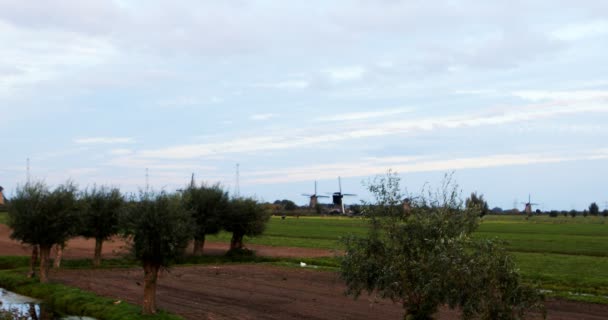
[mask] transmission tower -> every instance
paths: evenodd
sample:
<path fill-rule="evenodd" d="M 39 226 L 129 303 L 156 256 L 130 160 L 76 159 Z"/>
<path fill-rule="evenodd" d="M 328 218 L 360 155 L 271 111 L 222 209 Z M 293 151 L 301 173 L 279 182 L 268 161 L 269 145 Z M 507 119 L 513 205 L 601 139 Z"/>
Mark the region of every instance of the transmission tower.
<path fill-rule="evenodd" d="M 150 169 L 146 168 L 145 179 L 146 188 L 146 192 L 150 191 L 149 190 L 149 170 Z"/>
<path fill-rule="evenodd" d="M 240 197 L 240 184 L 239 180 L 240 178 L 239 167 L 239 163 L 237 163 L 236 166 L 236 178 L 235 193 L 235 197 L 238 198 Z"/>
<path fill-rule="evenodd" d="M 30 159 L 29 156 L 26 160 L 26 184 L 28 184 L 29 186 L 31 177 L 30 174 Z"/>

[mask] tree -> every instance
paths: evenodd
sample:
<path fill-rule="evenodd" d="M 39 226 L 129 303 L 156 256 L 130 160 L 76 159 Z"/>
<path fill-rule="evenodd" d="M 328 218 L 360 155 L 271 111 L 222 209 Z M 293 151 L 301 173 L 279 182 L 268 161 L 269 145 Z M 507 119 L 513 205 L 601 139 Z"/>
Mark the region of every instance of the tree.
<path fill-rule="evenodd" d="M 102 186 L 98 188 L 95 185 L 90 191 L 86 190 L 83 195 L 83 220 L 81 232 L 82 236 L 95 239 L 95 246 L 93 262 L 94 266 L 99 266 L 101 262 L 101 255 L 103 243 L 118 232 L 119 215 L 124 206 L 124 199 L 119 189 Z"/>
<path fill-rule="evenodd" d="M 274 204 L 276 205 L 280 205 L 281 206 L 283 210 L 289 211 L 293 211 L 297 209 L 298 207 L 293 201 L 285 199 L 281 200 L 275 200 Z"/>
<path fill-rule="evenodd" d="M 77 189 L 73 183 L 69 182 L 57 187 L 51 192 L 46 184 L 40 182 L 29 183 L 22 187 L 17 188 L 16 195 L 11 201 L 11 205 L 9 209 L 9 219 L 8 223 L 12 230 L 11 238 L 34 246 L 38 246 L 40 254 L 40 282 L 47 282 L 50 263 L 49 257 L 52 246 L 64 244 L 70 238 L 76 235 L 80 223 L 79 218 L 78 205 L 76 197 Z"/>
<path fill-rule="evenodd" d="M 539 293 L 522 285 L 514 265 L 504 251 L 499 250 L 492 241 L 477 242 L 470 235 L 476 229 L 481 211 L 481 206 L 463 207 L 456 188 L 448 178 L 440 191 L 410 200 L 410 210 L 404 210 L 401 199 L 405 198 L 399 188 L 399 177 L 389 170 L 388 175 L 377 177 L 367 187 L 374 197 L 374 202 L 364 204 L 363 213 L 369 218 L 370 226 L 367 237 L 351 236 L 344 238 L 345 254 L 341 259 L 341 276 L 347 284 L 347 293 L 356 297 L 365 291 L 399 302 L 405 309 L 404 319 L 430 319 L 440 305 L 447 304 L 453 308 L 459 307 L 463 312 L 463 317 L 479 316 L 485 319 L 514 319 L 516 314 L 523 314 L 528 307 L 537 306 Z"/>
<path fill-rule="evenodd" d="M 589 209 L 589 214 L 591 214 L 593 216 L 598 216 L 599 214 L 599 206 L 594 202 L 590 204 Z"/>
<path fill-rule="evenodd" d="M 570 216 L 573 218 L 575 218 L 577 216 L 578 212 L 575 210 L 573 209 L 569 211 Z"/>
<path fill-rule="evenodd" d="M 139 198 L 135 199 L 126 207 L 125 214 L 121 216 L 121 229 L 126 237 L 132 238 L 132 252 L 137 260 L 141 261 L 144 271 L 144 287 L 143 314 L 156 314 L 156 290 L 157 278 L 160 268 L 166 268 L 178 257 L 182 255 L 193 233 L 191 214 L 184 207 L 179 195 L 162 193 L 158 194 L 148 193 L 141 193 Z"/>
<path fill-rule="evenodd" d="M 202 183 L 199 188 L 192 182 L 189 187 L 185 189 L 183 200 L 187 209 L 191 212 L 193 220 L 195 224 L 194 239 L 194 245 L 193 254 L 197 254 L 202 253 L 204 246 L 206 234 L 217 234 L 221 228 L 221 217 L 225 215 L 228 210 L 229 200 L 228 193 L 223 190 L 219 184 L 208 186 Z"/>
<path fill-rule="evenodd" d="M 478 196 L 476 192 L 472 192 L 474 193 L 471 193 L 470 197 L 466 199 L 465 204 L 466 208 L 471 209 L 477 209 L 480 213 L 480 217 L 482 217 L 489 213 L 489 207 L 486 201 L 484 199 L 482 194 Z"/>
<path fill-rule="evenodd" d="M 250 198 L 235 198 L 230 201 L 230 207 L 223 219 L 223 226 L 226 231 L 232 232 L 232 236 L 230 246 L 230 250 L 241 249 L 243 248 L 243 236 L 254 236 L 262 234 L 265 230 L 266 224 L 270 218 L 269 212 L 255 200 Z"/>

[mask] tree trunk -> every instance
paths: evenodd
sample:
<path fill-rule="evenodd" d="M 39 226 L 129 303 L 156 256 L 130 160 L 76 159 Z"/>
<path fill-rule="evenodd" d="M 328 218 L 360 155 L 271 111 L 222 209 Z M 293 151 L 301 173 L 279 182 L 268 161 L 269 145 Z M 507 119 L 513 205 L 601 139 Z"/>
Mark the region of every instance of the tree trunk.
<path fill-rule="evenodd" d="M 50 262 L 49 258 L 52 246 L 50 245 L 40 245 L 39 252 L 40 250 L 40 283 L 44 283 L 48 282 L 48 275 L 50 266 Z"/>
<path fill-rule="evenodd" d="M 237 233 L 238 232 L 233 232 L 233 233 L 230 244 L 230 250 L 237 249 L 242 249 L 243 247 L 243 234 Z"/>
<path fill-rule="evenodd" d="M 35 276 L 35 269 L 37 264 L 38 256 L 38 245 L 33 245 L 32 247 L 32 251 L 30 259 L 30 266 L 28 274 L 28 277 L 31 278 Z"/>
<path fill-rule="evenodd" d="M 143 308 L 142 313 L 145 315 L 156 314 L 156 300 L 155 302 L 156 294 L 156 288 L 157 280 L 158 276 L 159 266 L 148 262 L 144 262 L 144 295 Z"/>
<path fill-rule="evenodd" d="M 96 238 L 94 255 L 93 264 L 95 267 L 99 267 L 101 263 L 101 256 L 103 241 L 103 239 L 97 238 Z"/>
<path fill-rule="evenodd" d="M 194 255 L 202 255 L 203 253 L 205 241 L 205 235 L 203 235 L 201 239 L 195 239 L 194 243 L 193 254 Z"/>
<path fill-rule="evenodd" d="M 62 244 L 57 244 L 56 247 L 56 253 L 54 261 L 54 266 L 55 268 L 59 268 L 61 264 L 63 253 L 64 245 Z"/>

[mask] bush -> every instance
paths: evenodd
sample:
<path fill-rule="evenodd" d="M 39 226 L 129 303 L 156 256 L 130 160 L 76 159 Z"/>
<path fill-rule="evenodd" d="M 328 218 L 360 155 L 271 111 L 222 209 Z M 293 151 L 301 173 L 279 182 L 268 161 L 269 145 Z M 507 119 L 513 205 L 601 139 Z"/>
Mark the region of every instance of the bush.
<path fill-rule="evenodd" d="M 386 176 L 378 177 L 367 187 L 375 198 L 374 203 L 364 205 L 363 213 L 369 218 L 370 227 L 367 237 L 348 236 L 343 239 L 346 249 L 341 261 L 341 277 L 345 280 L 348 294 L 358 297 L 363 290 L 400 303 L 406 311 L 405 319 L 430 319 L 440 305 L 448 304 L 452 308 L 461 308 L 465 318 L 500 319 L 514 319 L 521 316 L 530 308 L 542 307 L 541 301 L 542 297 L 536 290 L 523 285 L 513 262 L 506 252 L 490 240 L 476 241 L 470 235 L 477 228 L 482 206 L 468 206 L 463 208 L 462 201 L 458 199 L 457 187 L 453 185 L 448 177 L 442 188 L 438 192 L 418 197 L 411 205 L 409 210 L 404 210 L 401 199 L 405 198 L 399 188 L 399 177 L 390 171 Z"/>

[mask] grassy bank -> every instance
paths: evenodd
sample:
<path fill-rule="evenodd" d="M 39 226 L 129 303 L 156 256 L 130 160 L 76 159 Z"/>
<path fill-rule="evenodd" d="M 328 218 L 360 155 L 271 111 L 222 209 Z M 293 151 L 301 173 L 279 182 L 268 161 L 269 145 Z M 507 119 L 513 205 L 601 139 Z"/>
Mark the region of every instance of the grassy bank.
<path fill-rule="evenodd" d="M 150 320 L 178 320 L 183 318 L 165 313 L 161 312 L 153 316 L 145 316 L 141 315 L 141 307 L 123 302 L 118 302 L 111 299 L 100 297 L 92 293 L 59 284 L 53 283 L 41 284 L 36 280 L 25 277 L 23 271 L 13 270 L 2 270 L 0 273 L 0 286 L 8 290 L 24 295 L 43 300 L 45 304 L 53 310 L 62 314 L 93 317 L 98 319 L 115 320 L 145 319 Z"/>

